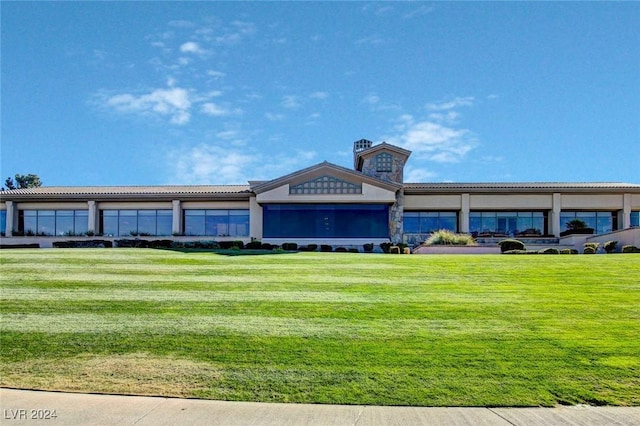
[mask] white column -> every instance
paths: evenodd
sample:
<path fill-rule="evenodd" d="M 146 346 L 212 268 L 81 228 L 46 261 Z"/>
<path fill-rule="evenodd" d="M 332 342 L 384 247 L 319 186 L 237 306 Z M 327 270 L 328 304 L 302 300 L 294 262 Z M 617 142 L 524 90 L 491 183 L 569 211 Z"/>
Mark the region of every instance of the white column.
<path fill-rule="evenodd" d="M 250 218 L 250 236 L 254 239 L 258 240 L 262 240 L 263 236 L 263 208 L 259 205 L 255 196 L 251 196 L 250 199 L 250 212 L 249 210 Z"/>
<path fill-rule="evenodd" d="M 6 209 L 6 216 L 5 237 L 12 237 L 12 232 L 14 228 L 14 213 L 15 209 L 13 201 L 5 201 Z"/>
<path fill-rule="evenodd" d="M 631 194 L 623 194 L 623 198 L 622 223 L 618 225 L 622 225 L 620 229 L 626 229 L 631 227 Z"/>
<path fill-rule="evenodd" d="M 461 200 L 460 223 L 460 228 L 459 232 L 464 233 L 469 233 L 470 227 L 470 195 L 467 193 L 463 193 L 461 196 Z"/>
<path fill-rule="evenodd" d="M 550 231 L 554 236 L 559 237 L 561 230 L 560 219 L 560 215 L 562 208 L 562 202 L 560 193 L 554 193 L 552 200 L 552 206 L 550 222 L 550 227 L 551 227 Z"/>
<path fill-rule="evenodd" d="M 87 201 L 88 207 L 88 220 L 87 229 L 88 233 L 97 234 L 98 230 L 96 226 L 98 222 L 98 214 L 95 201 L 89 200 L 91 201 Z"/>
<path fill-rule="evenodd" d="M 182 217 L 181 200 L 172 200 L 172 233 L 175 235 L 180 235 L 182 232 Z"/>

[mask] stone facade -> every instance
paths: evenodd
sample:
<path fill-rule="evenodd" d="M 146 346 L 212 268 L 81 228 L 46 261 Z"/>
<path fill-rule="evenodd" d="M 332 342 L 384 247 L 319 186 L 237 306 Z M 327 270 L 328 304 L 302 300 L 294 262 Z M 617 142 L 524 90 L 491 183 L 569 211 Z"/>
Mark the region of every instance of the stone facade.
<path fill-rule="evenodd" d="M 369 155 L 366 154 L 366 149 L 357 149 L 354 144 L 354 153 L 361 154 L 361 161 L 360 166 L 356 165 L 363 174 L 383 181 L 403 185 L 403 172 L 407 157 L 398 155 L 391 149 L 383 149 Z M 396 202 L 390 207 L 389 214 L 389 235 L 392 242 L 399 243 L 403 241 L 404 190 L 400 189 L 396 194 Z"/>

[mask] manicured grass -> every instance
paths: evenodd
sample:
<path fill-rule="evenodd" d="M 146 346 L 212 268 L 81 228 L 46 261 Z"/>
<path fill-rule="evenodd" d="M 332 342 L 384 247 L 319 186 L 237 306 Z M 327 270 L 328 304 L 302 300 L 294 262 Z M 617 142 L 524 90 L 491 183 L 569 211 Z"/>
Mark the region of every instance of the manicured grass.
<path fill-rule="evenodd" d="M 254 256 L 228 256 L 206 252 L 186 253 L 145 249 L 47 250 L 4 250 L 0 252 L 1 314 L 0 385 L 12 387 L 262 401 L 440 406 L 552 406 L 557 404 L 640 405 L 640 255 L 473 256 L 418 256 L 336 253 L 303 253 Z"/>

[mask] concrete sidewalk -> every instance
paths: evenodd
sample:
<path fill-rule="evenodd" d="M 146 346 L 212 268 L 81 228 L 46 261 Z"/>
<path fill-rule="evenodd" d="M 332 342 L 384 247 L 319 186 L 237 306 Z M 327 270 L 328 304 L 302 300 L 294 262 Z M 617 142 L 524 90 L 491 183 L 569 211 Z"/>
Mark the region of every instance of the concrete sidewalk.
<path fill-rule="evenodd" d="M 0 389 L 0 424 L 7 425 L 58 424 L 67 425 L 278 425 L 505 425 L 640 425 L 640 407 L 593 407 L 587 406 L 544 408 L 439 408 L 360 406 L 231 402 L 152 397 L 83 394 Z"/>

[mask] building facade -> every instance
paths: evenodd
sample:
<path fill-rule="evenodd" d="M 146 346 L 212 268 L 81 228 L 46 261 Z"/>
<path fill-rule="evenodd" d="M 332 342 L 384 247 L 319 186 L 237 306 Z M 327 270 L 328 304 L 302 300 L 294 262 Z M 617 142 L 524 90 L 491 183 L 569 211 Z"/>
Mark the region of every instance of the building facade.
<path fill-rule="evenodd" d="M 258 240 L 275 244 L 289 242 L 359 246 L 366 243 L 399 242 L 415 245 L 425 240 L 431 232 L 442 229 L 471 234 L 479 238 L 559 238 L 573 219 L 582 220 L 597 236 L 640 226 L 640 183 L 404 183 L 404 167 L 412 152 L 383 142 L 376 145 L 366 139 L 354 142 L 354 168 L 350 169 L 324 162 L 269 181 L 251 181 L 246 185 L 155 186 L 123 187 L 47 187 L 13 190 L 0 193 L 0 226 L 3 244 L 19 243 L 24 237 L 65 238 L 74 236 L 187 238 L 217 240 Z"/>

